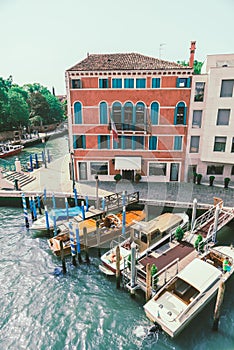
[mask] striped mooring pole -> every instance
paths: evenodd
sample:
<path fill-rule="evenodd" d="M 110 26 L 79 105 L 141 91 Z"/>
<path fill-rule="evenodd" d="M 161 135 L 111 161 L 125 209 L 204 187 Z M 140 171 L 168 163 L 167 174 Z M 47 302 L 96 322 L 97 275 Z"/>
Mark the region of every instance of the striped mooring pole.
<path fill-rule="evenodd" d="M 125 235 L 126 233 L 126 208 L 124 204 L 122 214 L 122 234 Z"/>
<path fill-rule="evenodd" d="M 22 201 L 24 214 L 25 224 L 26 228 L 29 228 L 29 223 L 27 210 L 27 206 L 25 196 L 23 192 L 22 195 Z"/>
<path fill-rule="evenodd" d="M 72 259 L 72 263 L 75 267 L 77 265 L 76 260 L 76 252 L 74 238 L 74 234 L 72 222 L 70 220 L 69 224 L 69 228 L 70 240 L 71 251 Z"/>
<path fill-rule="evenodd" d="M 45 214 L 46 228 L 48 232 L 50 229 L 49 218 L 47 206 L 45 204 L 44 208 L 45 210 Z"/>
<path fill-rule="evenodd" d="M 76 225 L 75 231 L 76 233 L 76 245 L 78 260 L 79 263 L 82 263 L 81 251 L 80 242 L 79 231 L 79 227 L 77 223 Z"/>
<path fill-rule="evenodd" d="M 82 219 L 85 220 L 85 214 L 84 201 L 83 202 L 82 200 L 81 205 Z"/>
<path fill-rule="evenodd" d="M 42 215 L 41 204 L 40 197 L 41 196 L 37 195 L 37 203 L 39 214 Z"/>
<path fill-rule="evenodd" d="M 33 211 L 34 221 L 38 220 L 37 219 L 37 215 L 36 206 L 34 195 L 32 198 L 32 207 Z"/>
<path fill-rule="evenodd" d="M 90 211 L 89 210 L 89 207 L 88 196 L 85 197 L 86 207 L 86 212 Z"/>

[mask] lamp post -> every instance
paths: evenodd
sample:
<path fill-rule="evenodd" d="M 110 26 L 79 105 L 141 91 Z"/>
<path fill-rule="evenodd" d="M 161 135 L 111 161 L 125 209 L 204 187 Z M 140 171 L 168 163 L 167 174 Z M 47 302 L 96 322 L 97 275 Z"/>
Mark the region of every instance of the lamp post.
<path fill-rule="evenodd" d="M 96 209 L 99 209 L 99 198 L 98 193 L 99 187 L 98 189 L 99 183 L 98 175 L 95 175 L 96 185 Z"/>
<path fill-rule="evenodd" d="M 74 157 L 74 152 L 70 152 L 71 158 L 71 170 L 72 184 L 73 191 L 75 187 L 75 182 L 74 167 L 74 160 L 73 155 Z"/>
<path fill-rule="evenodd" d="M 47 168 L 46 155 L 46 145 L 45 138 L 42 138 L 42 142 L 44 146 L 44 151 L 43 149 L 44 155 L 44 162 L 45 168 Z"/>

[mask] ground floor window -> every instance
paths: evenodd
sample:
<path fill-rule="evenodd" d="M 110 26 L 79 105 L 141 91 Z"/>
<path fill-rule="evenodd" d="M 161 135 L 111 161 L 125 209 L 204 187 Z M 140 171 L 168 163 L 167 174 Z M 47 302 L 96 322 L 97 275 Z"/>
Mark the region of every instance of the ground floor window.
<path fill-rule="evenodd" d="M 178 181 L 179 173 L 179 163 L 171 163 L 170 179 L 170 181 Z"/>
<path fill-rule="evenodd" d="M 208 165 L 207 168 L 207 175 L 222 175 L 223 173 L 224 166 L 222 165 Z"/>
<path fill-rule="evenodd" d="M 91 175 L 108 175 L 108 162 L 92 162 L 90 163 Z"/>
<path fill-rule="evenodd" d="M 149 163 L 149 176 L 166 176 L 166 174 L 167 164 L 165 163 Z"/>
<path fill-rule="evenodd" d="M 234 164 L 232 167 L 231 175 L 234 175 Z"/>

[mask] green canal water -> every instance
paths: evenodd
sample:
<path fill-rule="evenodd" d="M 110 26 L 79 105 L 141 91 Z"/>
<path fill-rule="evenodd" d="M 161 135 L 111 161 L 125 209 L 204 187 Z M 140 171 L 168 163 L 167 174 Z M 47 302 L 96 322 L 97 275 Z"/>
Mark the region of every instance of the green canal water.
<path fill-rule="evenodd" d="M 176 339 L 172 339 L 161 330 L 150 336 L 148 332 L 152 325 L 143 312 L 144 296 L 140 293 L 135 299 L 131 298 L 127 291 L 122 289 L 116 291 L 115 280 L 106 277 L 99 271 L 98 266 L 100 262 L 95 249 L 90 252 L 90 265 L 84 263 L 75 268 L 70 264 L 70 258 L 66 258 L 67 268 L 67 275 L 60 275 L 56 274 L 61 267 L 61 261 L 52 255 L 47 244 L 47 238 L 33 236 L 31 231 L 25 229 L 22 209 L 1 207 L 0 212 L 0 294 L 1 298 L 0 317 L 0 350 L 71 350 L 75 349 L 86 350 L 149 349 L 216 350 L 234 350 L 234 278 L 227 282 L 218 333 L 212 331 L 212 319 L 215 299 L 204 309 Z M 227 245 L 233 244 L 234 222 L 222 229 L 218 236 L 219 243 Z M 151 208 L 151 216 L 155 210 Z"/>

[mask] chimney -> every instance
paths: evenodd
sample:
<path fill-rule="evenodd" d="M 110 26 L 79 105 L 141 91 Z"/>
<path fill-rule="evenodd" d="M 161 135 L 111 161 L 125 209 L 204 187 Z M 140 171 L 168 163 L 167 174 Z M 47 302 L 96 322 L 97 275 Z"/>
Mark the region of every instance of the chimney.
<path fill-rule="evenodd" d="M 195 44 L 196 46 L 196 41 L 191 41 L 190 53 L 189 66 L 190 67 L 192 68 L 194 63 L 194 57 L 196 48 Z"/>

